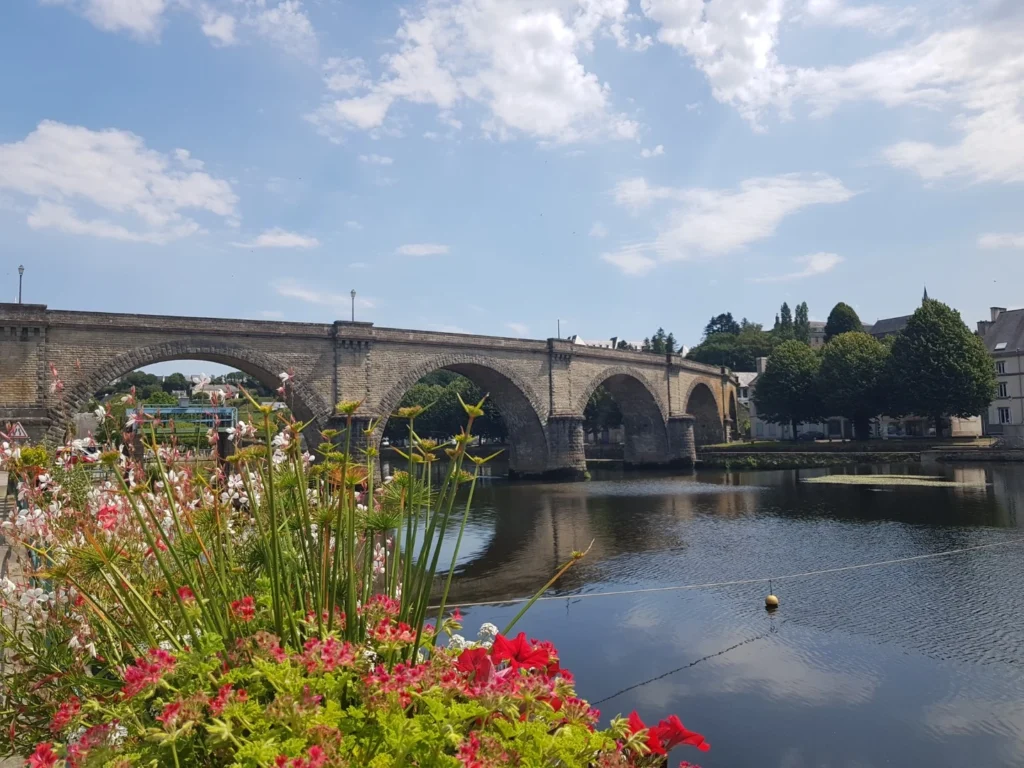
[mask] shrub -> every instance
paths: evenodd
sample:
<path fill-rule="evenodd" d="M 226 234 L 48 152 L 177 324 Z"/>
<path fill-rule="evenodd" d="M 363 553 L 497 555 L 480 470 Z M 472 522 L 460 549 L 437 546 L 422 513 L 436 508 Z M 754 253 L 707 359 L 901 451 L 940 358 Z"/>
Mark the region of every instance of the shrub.
<path fill-rule="evenodd" d="M 3 583 L 0 625 L 7 657 L 0 722 L 8 754 L 28 754 L 31 768 L 105 766 L 274 766 L 278 768 L 325 768 L 329 766 L 663 766 L 669 750 L 681 744 L 707 749 L 705 740 L 672 717 L 648 728 L 635 714 L 598 729 L 598 713 L 577 696 L 552 644 L 509 635 L 522 612 L 502 631 L 486 623 L 473 643 L 461 637 L 461 615 L 445 607 L 458 545 L 437 598 L 433 596 L 443 537 L 457 524 L 460 543 L 482 459 L 469 456 L 474 472 L 462 470 L 474 420 L 482 414 L 482 403 L 466 405 L 467 429 L 444 446 L 417 437 L 417 407 L 396 414 L 409 422 L 408 470 L 378 482 L 374 449 L 355 449 L 364 439 L 352 426 L 358 402 L 338 405 L 347 429 L 327 434 L 313 454 L 301 446 L 306 425 L 278 418 L 270 405 L 252 404 L 263 424 L 240 423 L 229 435 L 235 449 L 229 467 L 205 468 L 174 444 L 157 444 L 156 426 L 133 413 L 126 425 L 148 430 L 155 462 L 147 468 L 119 448 L 98 452 L 84 439 L 55 450 L 3 447 L 2 464 L 19 478 L 19 507 L 3 530 L 30 551 L 34 568 L 26 584 Z M 450 461 L 438 488 L 432 485 L 430 469 L 444 450 Z M 579 558 L 576 552 L 544 590 Z"/>

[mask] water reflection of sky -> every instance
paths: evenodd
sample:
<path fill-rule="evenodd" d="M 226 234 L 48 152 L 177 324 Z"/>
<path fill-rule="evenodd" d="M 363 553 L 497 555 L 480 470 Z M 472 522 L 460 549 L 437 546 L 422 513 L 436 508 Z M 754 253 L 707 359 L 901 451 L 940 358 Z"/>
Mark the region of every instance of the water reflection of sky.
<path fill-rule="evenodd" d="M 647 719 L 674 712 L 713 743 L 710 754 L 680 751 L 673 759 L 697 759 L 705 766 L 1024 766 L 1024 552 L 1014 546 L 777 584 L 783 607 L 774 617 L 764 613 L 762 585 L 583 599 L 570 594 L 757 577 L 896 558 L 1021 537 L 1017 512 L 1024 497 L 1024 467 L 981 468 L 987 488 L 967 495 L 958 489 L 898 488 L 882 495 L 860 488 L 801 485 L 793 473 L 718 473 L 680 480 L 669 477 L 610 479 L 580 485 L 493 485 L 480 492 L 456 585 L 463 599 L 493 599 L 528 593 L 547 579 L 560 559 L 593 539 L 595 548 L 561 585 L 566 597 L 536 604 L 519 628 L 552 640 L 578 678 L 580 693 L 594 702 L 648 680 L 600 705 L 606 716 L 636 708 Z M 485 620 L 502 625 L 519 607 L 494 605 L 467 610 L 467 635 Z M 963 467 L 929 471 L 963 476 Z M 970 482 L 978 481 L 978 468 L 970 467 Z"/>

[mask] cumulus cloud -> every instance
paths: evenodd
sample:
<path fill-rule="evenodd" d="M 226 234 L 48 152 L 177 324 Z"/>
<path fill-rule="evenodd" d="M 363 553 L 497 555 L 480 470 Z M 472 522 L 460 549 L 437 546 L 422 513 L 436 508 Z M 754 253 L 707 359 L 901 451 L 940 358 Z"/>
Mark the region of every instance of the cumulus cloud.
<path fill-rule="evenodd" d="M 181 148 L 168 155 L 147 148 L 142 138 L 130 132 L 113 129 L 98 131 L 53 121 L 43 121 L 23 140 L 0 145 L 0 190 L 7 190 L 35 203 L 27 223 L 34 228 L 53 228 L 64 232 L 121 240 L 163 244 L 201 231 L 200 224 L 185 212 L 204 212 L 220 218 L 230 225 L 237 222 L 237 197 L 228 181 L 216 178 L 203 170 L 203 163 Z"/>
<path fill-rule="evenodd" d="M 827 273 L 843 262 L 843 258 L 835 253 L 820 252 L 795 258 L 794 262 L 803 267 L 799 270 L 781 275 L 767 276 L 754 278 L 750 281 L 761 283 L 794 281 Z"/>
<path fill-rule="evenodd" d="M 809 24 L 827 26 L 861 28 L 880 35 L 890 35 L 912 25 L 915 9 L 911 7 L 896 8 L 875 4 L 853 5 L 842 0 L 807 0 L 804 10 L 803 20 Z"/>
<path fill-rule="evenodd" d="M 344 98 L 328 95 L 319 109 L 307 116 L 324 134 L 337 141 L 347 129 L 373 130 L 383 127 L 394 104 L 401 102 L 434 105 L 443 116 L 462 103 L 475 103 L 484 106 L 483 131 L 500 139 L 523 135 L 554 143 L 567 143 L 594 136 L 629 139 L 636 138 L 639 124 L 611 108 L 610 87 L 584 66 L 580 55 L 590 51 L 598 35 L 625 37 L 629 0 L 577 0 L 573 2 L 527 2 L 523 0 L 444 0 L 427 4 L 420 11 L 407 14 L 395 36 L 397 50 L 383 57 L 383 73 L 370 84 L 346 76 L 343 90 L 357 92 Z"/>
<path fill-rule="evenodd" d="M 440 244 L 420 243 L 415 244 L 407 244 L 399 246 L 396 250 L 396 254 L 416 257 L 447 254 L 449 251 L 449 246 Z"/>
<path fill-rule="evenodd" d="M 244 248 L 278 248 L 307 249 L 319 247 L 320 243 L 317 238 L 303 235 L 278 228 L 272 228 L 265 231 L 249 242 L 235 242 L 231 245 Z"/>
<path fill-rule="evenodd" d="M 1024 249 L 1024 233 L 991 233 L 980 236 L 978 243 L 979 247 L 987 249 Z"/>
<path fill-rule="evenodd" d="M 664 146 L 660 144 L 652 148 L 642 148 L 640 155 L 642 158 L 647 159 L 660 156 L 664 154 Z"/>
<path fill-rule="evenodd" d="M 505 326 L 519 337 L 526 337 L 529 333 L 529 327 L 525 324 L 518 322 L 508 322 Z"/>
<path fill-rule="evenodd" d="M 658 220 L 657 231 L 651 240 L 625 245 L 615 252 L 602 254 L 602 259 L 617 266 L 628 274 L 645 274 L 660 262 L 726 255 L 772 235 L 784 219 L 810 206 L 843 203 L 855 195 L 837 179 L 823 174 L 787 174 L 778 176 L 747 179 L 735 189 L 678 188 L 651 185 L 642 177 L 619 182 L 614 191 L 615 200 L 635 213 L 656 203 L 668 203 L 668 214 Z"/>

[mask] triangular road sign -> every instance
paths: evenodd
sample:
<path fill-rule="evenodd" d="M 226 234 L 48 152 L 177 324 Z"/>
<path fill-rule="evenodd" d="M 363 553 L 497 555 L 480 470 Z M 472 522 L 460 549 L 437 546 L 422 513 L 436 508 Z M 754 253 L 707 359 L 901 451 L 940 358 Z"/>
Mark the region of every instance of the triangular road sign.
<path fill-rule="evenodd" d="M 9 438 L 13 440 L 29 440 L 29 435 L 21 423 L 17 422 L 13 426 L 9 434 Z"/>

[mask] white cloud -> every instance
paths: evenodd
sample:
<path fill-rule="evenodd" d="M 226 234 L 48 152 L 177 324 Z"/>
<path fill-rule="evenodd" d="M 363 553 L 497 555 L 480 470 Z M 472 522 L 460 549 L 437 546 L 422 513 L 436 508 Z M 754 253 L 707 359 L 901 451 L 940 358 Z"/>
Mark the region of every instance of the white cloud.
<path fill-rule="evenodd" d="M 299 0 L 283 0 L 275 5 L 268 5 L 266 0 L 246 0 L 250 11 L 243 21 L 255 30 L 257 34 L 283 50 L 301 59 L 312 62 L 317 59 L 318 43 L 316 33 Z"/>
<path fill-rule="evenodd" d="M 374 165 L 391 166 L 394 161 L 392 157 L 375 154 L 359 154 L 359 160 L 364 163 Z"/>
<path fill-rule="evenodd" d="M 181 149 L 168 156 L 147 148 L 142 138 L 132 133 L 113 129 L 100 131 L 44 120 L 24 140 L 0 145 L 0 188 L 31 199 L 35 205 L 28 222 L 33 228 L 55 228 L 69 233 L 161 244 L 199 232 L 200 224 L 183 213 L 190 210 L 203 211 L 223 218 L 229 225 L 236 220 L 238 199 L 230 184 L 201 170 L 203 164 Z M 86 211 L 102 211 L 119 219 L 97 218 Z"/>
<path fill-rule="evenodd" d="M 507 322 L 505 326 L 519 337 L 526 337 L 529 333 L 529 327 L 523 323 L 517 322 Z"/>
<path fill-rule="evenodd" d="M 364 61 L 360 58 L 335 58 L 328 58 L 324 65 L 324 82 L 329 91 L 346 93 L 369 85 L 369 74 Z"/>
<path fill-rule="evenodd" d="M 612 264 L 628 275 L 641 276 L 652 270 L 657 264 L 655 260 L 643 254 L 642 250 L 626 247 L 616 252 L 602 253 L 601 259 Z"/>
<path fill-rule="evenodd" d="M 200 11 L 201 25 L 202 32 L 218 44 L 226 46 L 233 45 L 236 41 L 236 19 L 231 14 L 219 12 L 205 5 Z"/>
<path fill-rule="evenodd" d="M 293 279 L 288 278 L 279 280 L 271 284 L 277 294 L 283 297 L 295 299 L 310 304 L 327 306 L 337 309 L 350 309 L 352 300 L 350 293 L 336 293 L 317 290 L 306 286 Z M 377 304 L 374 299 L 357 295 L 355 307 L 365 309 L 373 309 Z"/>
<path fill-rule="evenodd" d="M 776 47 L 784 0 L 715 0 L 709 3 L 702 0 L 641 0 L 641 8 L 647 17 L 659 24 L 658 40 L 679 49 L 691 57 L 695 65 L 707 78 L 717 101 L 735 106 L 744 117 L 755 122 L 765 107 L 773 103 L 788 82 L 788 74 L 777 58 Z"/>
<path fill-rule="evenodd" d="M 356 231 L 364 229 L 360 222 L 353 220 L 347 220 L 344 225 L 347 229 Z"/>
<path fill-rule="evenodd" d="M 93 25 L 100 29 L 113 32 L 126 31 L 139 38 L 158 38 L 161 28 L 163 15 L 168 5 L 167 0 L 41 0 L 43 4 L 64 5 L 86 17 Z"/>
<path fill-rule="evenodd" d="M 797 271 L 781 275 L 769 276 L 754 278 L 750 281 L 760 283 L 793 281 L 827 273 L 843 262 L 843 258 L 835 253 L 820 252 L 795 258 L 794 262 L 804 267 Z"/>
<path fill-rule="evenodd" d="M 531 2 L 527 0 L 441 0 L 426 4 L 421 12 L 407 14 L 395 37 L 399 50 L 384 57 L 384 73 L 360 95 L 342 99 L 330 98 L 308 118 L 326 134 L 336 138 L 337 130 L 381 128 L 392 106 L 400 101 L 437 106 L 444 121 L 452 126 L 451 110 L 462 102 L 477 102 L 487 109 L 481 125 L 485 132 L 501 139 L 524 135 L 551 142 L 566 143 L 597 135 L 635 139 L 639 125 L 611 108 L 609 87 L 583 65 L 579 55 L 592 49 L 595 37 L 616 28 L 623 35 L 629 0 L 568 0 L 564 2 Z"/>
<path fill-rule="evenodd" d="M 602 238 L 608 235 L 609 231 L 605 225 L 600 221 L 595 221 L 589 232 L 589 236 L 598 238 Z"/>
<path fill-rule="evenodd" d="M 278 320 L 283 319 L 284 315 L 283 311 L 275 310 L 263 310 L 260 314 L 264 319 L 273 320 Z"/>
<path fill-rule="evenodd" d="M 808 100 L 816 117 L 828 114 L 845 102 L 876 101 L 888 107 L 911 106 L 951 115 L 951 127 L 960 137 L 947 145 L 907 139 L 887 147 L 882 154 L 891 165 L 912 171 L 928 182 L 957 177 L 972 182 L 1018 183 L 1024 180 L 1024 62 L 1020 42 L 1024 34 L 1024 13 L 1019 9 L 992 23 L 965 26 L 935 33 L 922 40 L 871 56 L 848 66 L 799 70 L 791 98 Z"/>
<path fill-rule="evenodd" d="M 303 235 L 278 228 L 272 228 L 265 231 L 249 242 L 236 242 L 231 244 L 237 247 L 248 248 L 289 248 L 308 249 L 317 247 L 321 244 L 317 238 Z"/>
<path fill-rule="evenodd" d="M 912 25 L 915 9 L 911 7 L 895 8 L 874 4 L 851 5 L 843 0 L 807 0 L 803 20 L 807 23 L 828 26 L 862 28 L 880 35 L 889 35 Z"/>
<path fill-rule="evenodd" d="M 664 146 L 660 144 L 652 149 L 647 148 L 643 148 L 640 154 L 641 158 L 648 159 L 654 157 L 662 156 L 664 153 Z"/>
<path fill-rule="evenodd" d="M 980 237 L 978 241 L 978 246 L 987 249 L 1024 249 L 1024 233 L 990 233 Z"/>
<path fill-rule="evenodd" d="M 470 331 L 460 326 L 452 324 L 442 324 L 432 323 L 429 325 L 430 329 L 442 333 L 465 334 L 470 334 Z"/>
<path fill-rule="evenodd" d="M 440 255 L 449 253 L 449 246 L 440 244 L 434 244 L 423 243 L 419 244 L 406 244 L 401 246 L 396 249 L 396 254 L 419 257 L 420 256 Z"/>
<path fill-rule="evenodd" d="M 771 236 L 785 218 L 811 205 L 842 203 L 853 197 L 854 193 L 833 177 L 820 174 L 789 174 L 778 176 L 747 179 L 734 190 L 690 188 L 652 187 L 642 177 L 618 183 L 614 191 L 616 202 L 635 211 L 660 200 L 671 201 L 672 205 L 667 217 L 661 221 L 653 240 L 625 245 L 615 253 L 602 254 L 602 259 L 619 267 L 628 274 L 642 274 L 652 269 L 658 261 L 671 261 L 724 255 Z"/>

